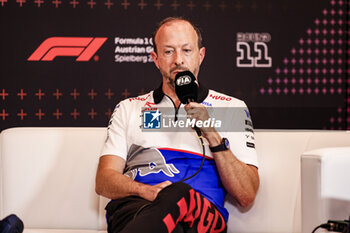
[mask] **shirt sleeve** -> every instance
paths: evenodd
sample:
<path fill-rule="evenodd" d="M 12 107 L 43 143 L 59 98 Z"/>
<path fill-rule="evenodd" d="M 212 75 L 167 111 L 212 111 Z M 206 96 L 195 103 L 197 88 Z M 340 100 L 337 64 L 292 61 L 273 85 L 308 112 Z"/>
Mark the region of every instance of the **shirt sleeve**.
<path fill-rule="evenodd" d="M 233 117 L 230 120 L 232 121 L 232 125 L 236 125 L 227 132 L 223 132 L 222 136 L 227 137 L 230 143 L 230 148 L 233 154 L 241 161 L 247 164 L 253 165 L 258 167 L 258 158 L 257 153 L 255 147 L 255 141 L 254 130 L 252 121 L 251 116 L 248 109 L 246 105 L 243 101 L 240 101 L 239 105 L 234 107 L 233 111 L 234 111 Z"/>
<path fill-rule="evenodd" d="M 127 120 L 127 113 L 125 104 L 123 101 L 116 105 L 116 106 L 111 117 L 107 130 L 107 135 L 105 143 L 102 149 L 101 156 L 106 155 L 115 155 L 120 157 L 126 160 L 127 154 L 127 142 L 126 138 Z"/>

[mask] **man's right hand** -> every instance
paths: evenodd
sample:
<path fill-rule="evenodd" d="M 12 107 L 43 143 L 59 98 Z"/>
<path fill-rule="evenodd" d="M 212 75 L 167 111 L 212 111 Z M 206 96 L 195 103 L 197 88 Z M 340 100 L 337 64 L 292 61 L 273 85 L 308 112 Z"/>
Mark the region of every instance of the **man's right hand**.
<path fill-rule="evenodd" d="M 110 199 L 117 199 L 132 195 L 136 195 L 150 201 L 154 201 L 161 190 L 166 187 L 173 183 L 166 181 L 152 186 L 147 184 L 139 183 L 122 174 L 125 167 L 125 160 L 120 157 L 112 155 L 106 155 L 100 157 L 99 165 L 97 170 L 96 179 L 96 193 Z"/>
<path fill-rule="evenodd" d="M 172 184 L 170 181 L 165 181 L 156 185 L 151 186 L 149 185 L 145 185 L 143 186 L 144 188 L 140 194 L 141 197 L 149 201 L 154 201 L 158 195 L 159 192 L 164 188 Z"/>

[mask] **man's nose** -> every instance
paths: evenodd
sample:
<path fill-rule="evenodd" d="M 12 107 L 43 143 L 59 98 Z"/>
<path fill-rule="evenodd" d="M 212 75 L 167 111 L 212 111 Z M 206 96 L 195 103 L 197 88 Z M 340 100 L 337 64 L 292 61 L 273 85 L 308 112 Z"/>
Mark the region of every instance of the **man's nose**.
<path fill-rule="evenodd" d="M 176 66 L 183 65 L 184 64 L 184 60 L 182 55 L 180 54 L 182 53 L 176 53 L 175 56 L 174 60 L 175 58 L 175 64 Z"/>

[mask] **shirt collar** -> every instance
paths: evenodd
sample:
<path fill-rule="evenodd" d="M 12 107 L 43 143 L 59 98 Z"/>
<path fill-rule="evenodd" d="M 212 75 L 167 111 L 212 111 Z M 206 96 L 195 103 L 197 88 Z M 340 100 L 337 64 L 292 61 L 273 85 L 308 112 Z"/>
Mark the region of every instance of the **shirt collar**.
<path fill-rule="evenodd" d="M 202 103 L 207 96 L 208 96 L 209 90 L 208 88 L 203 85 L 204 84 L 199 83 L 198 94 L 198 98 L 197 102 L 200 103 Z M 165 95 L 162 90 L 162 84 L 163 84 L 162 82 L 158 88 L 154 90 L 153 94 L 153 98 L 155 103 L 156 104 L 160 103 L 164 96 Z"/>

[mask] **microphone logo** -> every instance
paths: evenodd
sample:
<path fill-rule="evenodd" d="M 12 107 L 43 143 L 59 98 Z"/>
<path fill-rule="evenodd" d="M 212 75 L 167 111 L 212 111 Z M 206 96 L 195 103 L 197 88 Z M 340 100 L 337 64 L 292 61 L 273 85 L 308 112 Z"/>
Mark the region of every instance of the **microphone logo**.
<path fill-rule="evenodd" d="M 185 75 L 183 76 L 182 76 L 176 79 L 176 85 L 178 86 L 189 85 L 187 84 L 191 83 L 192 80 L 190 76 L 186 75 Z"/>

